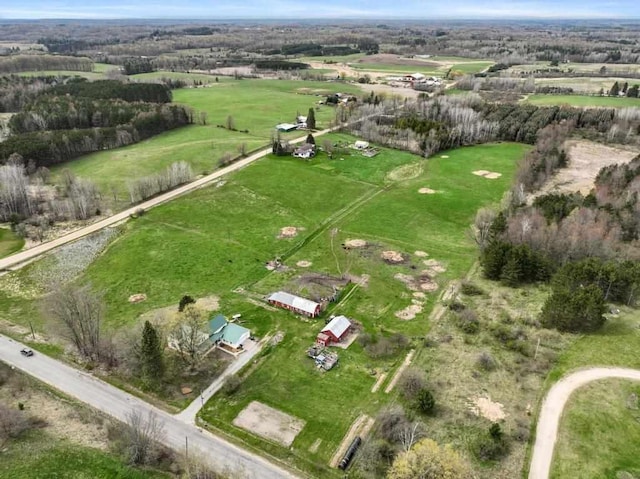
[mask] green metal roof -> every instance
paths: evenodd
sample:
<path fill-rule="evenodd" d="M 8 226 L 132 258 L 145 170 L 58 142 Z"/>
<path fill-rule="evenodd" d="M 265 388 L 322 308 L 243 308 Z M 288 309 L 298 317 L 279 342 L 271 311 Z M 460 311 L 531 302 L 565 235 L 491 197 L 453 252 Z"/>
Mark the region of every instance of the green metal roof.
<path fill-rule="evenodd" d="M 248 329 L 233 323 L 228 323 L 223 332 L 223 340 L 231 344 L 237 344 L 240 340 L 243 334 L 250 333 L 250 330 Z"/>
<path fill-rule="evenodd" d="M 223 315 L 219 314 L 218 314 L 209 321 L 209 323 L 210 333 L 213 334 L 217 332 L 227 324 L 227 320 L 226 319 Z"/>

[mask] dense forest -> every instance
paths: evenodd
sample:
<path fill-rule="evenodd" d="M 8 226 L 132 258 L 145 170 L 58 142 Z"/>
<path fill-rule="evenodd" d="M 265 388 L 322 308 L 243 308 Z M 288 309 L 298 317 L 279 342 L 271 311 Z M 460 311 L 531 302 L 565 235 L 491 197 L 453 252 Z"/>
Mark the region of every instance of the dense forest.
<path fill-rule="evenodd" d="M 0 74 L 15 73 L 26 71 L 64 70 L 89 72 L 93 70 L 93 61 L 88 58 L 65 56 L 39 55 L 13 55 L 15 56 L 0 57 Z"/>
<path fill-rule="evenodd" d="M 0 144 L 0 161 L 5 161 L 14 153 L 38 167 L 64 162 L 90 152 L 120 147 L 137 142 L 149 137 L 193 122 L 193 113 L 185 107 L 169 104 L 171 93 L 167 86 L 156 84 L 131 84 L 110 80 L 91 82 L 75 80 L 62 84 L 37 89 L 36 97 L 24 105 L 21 112 L 12 116 L 9 125 L 12 135 Z"/>

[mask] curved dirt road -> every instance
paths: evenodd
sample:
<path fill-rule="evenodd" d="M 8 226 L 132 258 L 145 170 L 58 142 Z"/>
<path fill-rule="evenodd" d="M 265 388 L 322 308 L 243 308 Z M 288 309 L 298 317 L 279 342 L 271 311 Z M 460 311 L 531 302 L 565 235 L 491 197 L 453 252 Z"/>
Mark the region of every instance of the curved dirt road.
<path fill-rule="evenodd" d="M 571 395 L 575 390 L 588 383 L 597 380 L 614 378 L 635 380 L 640 381 L 640 370 L 620 368 L 594 368 L 576 372 L 563 378 L 552 387 L 545 399 L 539 416 L 528 479 L 548 479 L 561 416 L 566 403 Z"/>
<path fill-rule="evenodd" d="M 76 240 L 124 220 L 141 208 L 147 210 L 189 192 L 202 187 L 230 173 L 243 168 L 257 160 L 264 157 L 272 152 L 272 148 L 268 147 L 211 174 L 167 192 L 116 214 L 60 237 L 4 258 L 0 259 L 0 271 L 19 268 L 21 264 L 33 259 L 58 247 Z M 313 133 L 316 138 L 340 127 L 335 127 Z M 291 141 L 291 143 L 299 143 L 305 140 L 306 135 Z"/>

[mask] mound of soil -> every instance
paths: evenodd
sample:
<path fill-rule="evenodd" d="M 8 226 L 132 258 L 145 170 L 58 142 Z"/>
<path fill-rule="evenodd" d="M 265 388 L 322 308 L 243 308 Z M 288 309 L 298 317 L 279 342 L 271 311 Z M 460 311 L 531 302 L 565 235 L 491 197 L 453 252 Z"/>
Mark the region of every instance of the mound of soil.
<path fill-rule="evenodd" d="M 312 262 L 304 260 L 300 260 L 302 261 L 299 261 L 295 264 L 299 267 L 306 268 L 311 266 L 312 264 Z"/>
<path fill-rule="evenodd" d="M 423 279 L 420 283 L 420 288 L 422 291 L 429 292 L 433 292 L 437 290 L 438 288 L 438 284 L 432 280 L 430 279 Z"/>
<path fill-rule="evenodd" d="M 429 256 L 427 252 L 421 251 L 420 252 L 419 250 L 414 252 L 414 255 L 418 257 L 427 257 Z"/>
<path fill-rule="evenodd" d="M 367 246 L 367 242 L 365 240 L 359 239 L 352 239 L 354 240 L 349 240 L 345 242 L 345 247 L 352 248 L 362 248 L 366 246 Z"/>
<path fill-rule="evenodd" d="M 140 294 L 134 294 L 129 297 L 128 300 L 129 303 L 138 303 L 146 300 L 147 298 L 146 294 L 138 293 Z"/>
<path fill-rule="evenodd" d="M 399 273 L 398 273 L 393 277 L 396 279 L 404 283 L 410 291 L 418 291 L 419 287 L 418 283 L 417 282 L 414 277 L 405 274 Z"/>
<path fill-rule="evenodd" d="M 434 194 L 437 192 L 434 190 L 429 188 L 423 187 L 425 188 L 421 188 L 417 191 L 421 194 Z"/>
<path fill-rule="evenodd" d="M 484 176 L 485 178 L 490 179 L 496 179 L 502 176 L 502 173 L 492 172 Z"/>
<path fill-rule="evenodd" d="M 381 258 L 385 261 L 392 264 L 399 264 L 405 261 L 405 259 L 402 255 L 401 253 L 391 250 L 387 250 L 389 251 L 383 251 L 381 255 Z"/>
<path fill-rule="evenodd" d="M 446 268 L 439 262 L 437 260 L 431 259 L 430 260 L 426 260 L 422 262 L 428 267 L 430 271 L 437 273 L 437 274 L 446 272 Z"/>
<path fill-rule="evenodd" d="M 298 232 L 298 228 L 292 226 L 289 226 L 281 228 L 279 237 L 282 238 L 291 238 L 297 236 Z"/>
<path fill-rule="evenodd" d="M 471 173 L 477 176 L 483 176 L 483 177 L 491 172 L 487 170 L 476 170 Z"/>
<path fill-rule="evenodd" d="M 488 179 L 496 179 L 502 176 L 502 174 L 501 173 L 486 171 L 488 170 L 477 170 L 472 172 L 473 174 L 477 176 L 481 176 Z"/>
<path fill-rule="evenodd" d="M 504 407 L 501 403 L 490 401 L 492 400 L 488 397 L 479 397 L 471 399 L 470 409 L 472 413 L 478 416 L 481 416 L 493 422 L 497 422 L 505 418 L 506 414 L 504 411 Z"/>
<path fill-rule="evenodd" d="M 417 314 L 421 313 L 423 309 L 422 305 L 412 304 L 402 310 L 396 312 L 395 315 L 398 318 L 402 320 L 411 320 L 415 318 Z"/>

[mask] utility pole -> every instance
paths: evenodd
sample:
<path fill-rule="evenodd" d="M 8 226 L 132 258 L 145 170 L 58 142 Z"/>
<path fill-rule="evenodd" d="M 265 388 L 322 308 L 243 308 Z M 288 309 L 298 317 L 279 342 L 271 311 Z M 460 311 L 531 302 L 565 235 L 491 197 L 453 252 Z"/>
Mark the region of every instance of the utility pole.
<path fill-rule="evenodd" d="M 185 436 L 185 457 L 188 464 L 188 436 Z"/>

